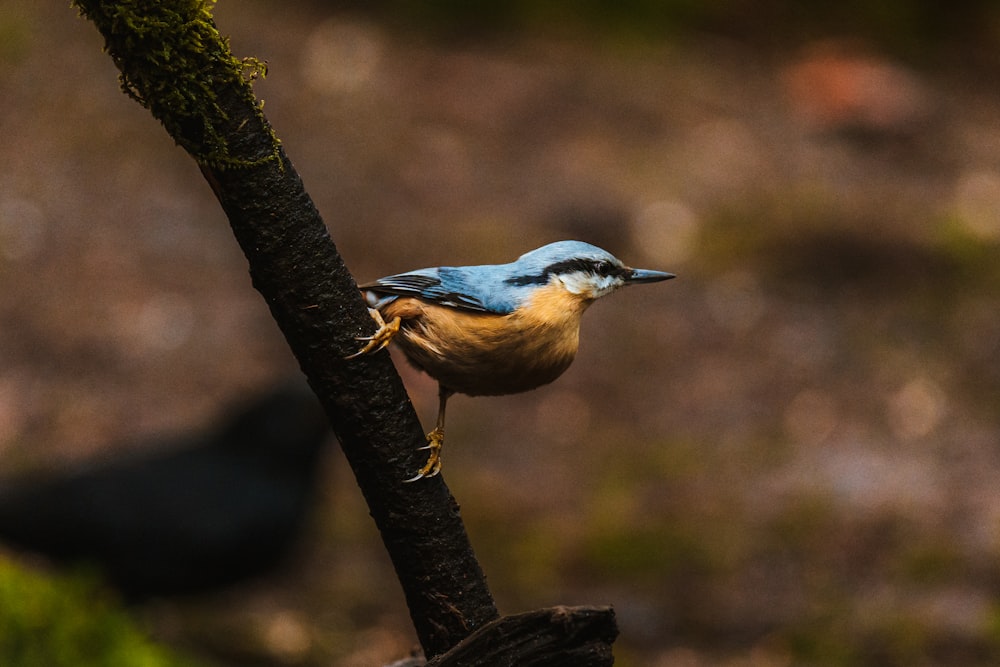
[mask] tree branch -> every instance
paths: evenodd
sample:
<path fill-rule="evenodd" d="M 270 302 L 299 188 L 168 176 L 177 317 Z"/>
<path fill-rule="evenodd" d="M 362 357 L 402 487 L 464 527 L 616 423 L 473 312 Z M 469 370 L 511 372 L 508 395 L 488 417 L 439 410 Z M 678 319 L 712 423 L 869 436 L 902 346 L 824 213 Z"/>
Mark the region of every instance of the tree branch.
<path fill-rule="evenodd" d="M 128 2 L 77 0 L 76 4 L 105 37 L 107 51 L 120 70 L 123 89 L 159 119 L 175 141 L 194 157 L 229 219 L 233 231 L 248 261 L 254 287 L 261 293 L 326 412 L 365 497 L 401 583 L 416 631 L 427 657 L 443 653 L 478 628 L 499 616 L 461 521 L 457 505 L 440 476 L 413 484 L 402 484 L 423 462 L 417 448 L 424 444 L 423 431 L 387 353 L 380 353 L 348 362 L 343 357 L 356 350 L 355 336 L 374 330 L 354 280 L 336 250 L 324 224 L 253 95 L 249 80 L 264 70 L 260 61 L 235 59 L 211 18 L 210 3 L 199 0 L 132 0 Z"/>
<path fill-rule="evenodd" d="M 611 646 L 618 633 L 614 611 L 609 607 L 573 607 L 560 606 L 500 618 L 478 630 L 447 652 L 429 661 L 426 667 L 603 667 L 613 664 Z"/>

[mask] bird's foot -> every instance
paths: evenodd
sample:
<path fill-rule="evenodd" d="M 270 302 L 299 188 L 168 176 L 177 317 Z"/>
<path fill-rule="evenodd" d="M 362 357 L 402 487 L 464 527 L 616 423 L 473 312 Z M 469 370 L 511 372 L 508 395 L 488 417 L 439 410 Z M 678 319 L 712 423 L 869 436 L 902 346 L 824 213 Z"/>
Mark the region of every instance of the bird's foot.
<path fill-rule="evenodd" d="M 351 359 L 373 352 L 379 351 L 387 346 L 398 332 L 400 328 L 401 319 L 397 317 L 387 323 L 377 309 L 369 308 L 369 314 L 375 322 L 378 328 L 374 334 L 370 336 L 357 337 L 356 340 L 361 341 L 367 341 L 365 345 L 357 352 L 344 358 Z"/>
<path fill-rule="evenodd" d="M 443 446 L 444 438 L 444 433 L 442 428 L 436 428 L 426 435 L 428 444 L 420 449 L 423 450 L 429 450 L 430 453 L 427 461 L 414 477 L 404 480 L 404 483 L 409 483 L 417 481 L 424 478 L 434 477 L 440 473 L 442 465 L 440 453 Z"/>

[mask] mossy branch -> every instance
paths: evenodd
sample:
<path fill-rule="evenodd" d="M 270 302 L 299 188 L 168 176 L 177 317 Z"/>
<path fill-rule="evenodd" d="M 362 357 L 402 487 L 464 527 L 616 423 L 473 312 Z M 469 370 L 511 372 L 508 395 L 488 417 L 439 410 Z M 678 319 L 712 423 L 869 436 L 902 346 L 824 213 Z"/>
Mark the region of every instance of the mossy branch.
<path fill-rule="evenodd" d="M 374 327 L 356 284 L 336 250 L 324 224 L 253 95 L 250 78 L 263 71 L 259 61 L 235 59 L 213 22 L 210 2 L 197 0 L 134 0 L 128 1 L 76 0 L 76 7 L 97 26 L 120 73 L 124 91 L 149 109 L 173 137 L 196 160 L 227 215 L 236 238 L 248 260 L 254 287 L 262 294 L 308 380 L 322 402 L 366 500 L 400 580 L 419 639 L 427 656 L 439 655 L 499 615 L 469 543 L 456 504 L 440 477 L 409 485 L 400 483 L 422 464 L 423 431 L 387 353 L 346 361 L 345 356 L 357 350 L 356 336 L 372 332 Z"/>
<path fill-rule="evenodd" d="M 105 38 L 105 49 L 118 67 L 123 91 L 145 107 L 163 124 L 170 135 L 202 165 L 218 169 L 252 166 L 265 161 L 278 161 L 280 143 L 268 124 L 270 151 L 250 159 L 233 156 L 226 130 L 232 120 L 219 100 L 219 83 L 240 81 L 244 104 L 240 108 L 252 112 L 261 122 L 264 115 L 249 83 L 266 74 L 266 63 L 255 58 L 236 58 L 230 50 L 228 40 L 219 33 L 212 17 L 213 0 L 200 0 L 97 2 L 89 0 L 75 0 L 74 5 L 96 25 Z"/>

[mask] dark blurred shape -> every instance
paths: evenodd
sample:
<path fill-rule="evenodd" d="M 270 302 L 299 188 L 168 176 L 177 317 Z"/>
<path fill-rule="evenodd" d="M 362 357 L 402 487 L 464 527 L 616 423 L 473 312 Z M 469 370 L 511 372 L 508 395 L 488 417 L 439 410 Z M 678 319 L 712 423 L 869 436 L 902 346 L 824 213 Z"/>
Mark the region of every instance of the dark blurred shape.
<path fill-rule="evenodd" d="M 0 541 L 63 562 L 93 563 L 131 602 L 154 596 L 196 593 L 221 588 L 275 568 L 297 538 L 313 498 L 320 457 L 329 436 L 328 423 L 316 398 L 303 383 L 285 386 L 246 403 L 228 417 L 205 431 L 172 437 L 137 447 L 155 454 L 96 465 L 54 477 L 0 483 Z"/>

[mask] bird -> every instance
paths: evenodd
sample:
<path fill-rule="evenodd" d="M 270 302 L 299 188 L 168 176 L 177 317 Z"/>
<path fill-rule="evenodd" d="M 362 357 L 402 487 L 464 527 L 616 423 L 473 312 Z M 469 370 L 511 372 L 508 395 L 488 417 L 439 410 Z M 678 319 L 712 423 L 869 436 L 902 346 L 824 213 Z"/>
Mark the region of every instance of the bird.
<path fill-rule="evenodd" d="M 503 395 L 528 391 L 554 381 L 570 366 L 578 349 L 581 315 L 594 301 L 628 285 L 658 282 L 676 277 L 673 273 L 631 268 L 607 251 L 583 241 L 565 240 L 541 246 L 506 264 L 432 267 L 384 277 L 359 286 L 377 328 L 373 335 L 356 337 L 364 345 L 347 360 L 375 352 L 395 341 L 411 364 L 439 382 L 437 426 L 426 435 L 428 459 L 415 476 L 403 481 L 412 482 L 440 474 L 447 401 L 455 392 L 473 396 Z"/>
<path fill-rule="evenodd" d="M 0 480 L 0 541 L 18 550 L 42 555 L 55 563 L 93 565 L 127 602 L 140 602 L 153 598 L 209 593 L 266 573 L 279 565 L 307 524 L 308 510 L 315 503 L 321 457 L 333 435 L 319 402 L 303 381 L 282 383 L 229 408 L 223 417 L 193 431 L 164 434 L 130 446 L 145 452 L 108 461 L 92 461 L 71 470 Z"/>

